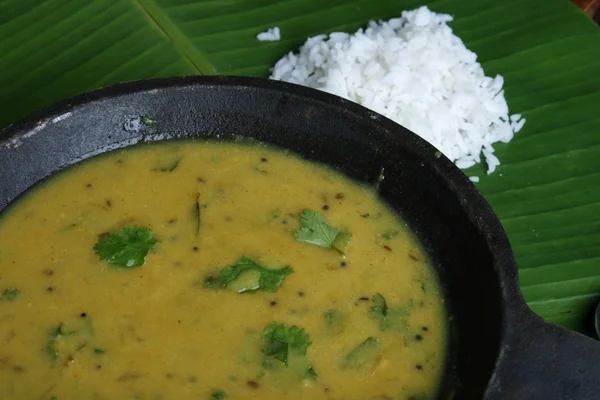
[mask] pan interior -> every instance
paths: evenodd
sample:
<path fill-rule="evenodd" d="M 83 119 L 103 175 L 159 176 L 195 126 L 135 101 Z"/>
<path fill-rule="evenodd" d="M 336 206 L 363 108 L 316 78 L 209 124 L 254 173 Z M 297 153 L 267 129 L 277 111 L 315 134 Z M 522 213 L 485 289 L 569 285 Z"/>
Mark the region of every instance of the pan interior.
<path fill-rule="evenodd" d="M 353 180 L 371 185 L 379 183 L 378 193 L 407 223 L 431 259 L 443 288 L 450 319 L 448 361 L 441 397 L 481 398 L 494 369 L 503 327 L 503 301 L 499 273 L 493 266 L 496 259 L 504 254 L 491 254 L 489 236 L 499 236 L 497 247 L 509 255 L 510 250 L 501 232 L 481 232 L 482 227 L 495 219 L 488 206 L 456 168 L 443 158 L 436 157 L 435 150 L 411 133 L 362 109 L 333 97 L 269 82 L 218 78 L 194 83 L 185 80 L 131 85 L 113 89 L 72 102 L 70 106 L 54 110 L 43 119 L 52 121 L 52 116 L 69 115 L 31 134 L 36 125 L 30 122 L 11 130 L 4 146 L 0 146 L 0 167 L 3 172 L 0 182 L 0 209 L 4 208 L 30 186 L 72 163 L 99 153 L 139 142 L 170 138 L 192 138 L 230 140 L 240 137 L 250 138 L 287 149 L 309 160 L 324 163 L 340 171 Z M 131 130 L 131 121 L 149 121 Z"/>

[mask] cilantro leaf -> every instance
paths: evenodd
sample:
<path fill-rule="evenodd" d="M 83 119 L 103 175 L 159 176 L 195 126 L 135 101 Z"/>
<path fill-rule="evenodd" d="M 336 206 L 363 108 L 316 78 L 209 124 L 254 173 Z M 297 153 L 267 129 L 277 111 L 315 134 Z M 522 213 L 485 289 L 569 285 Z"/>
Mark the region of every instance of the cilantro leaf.
<path fill-rule="evenodd" d="M 248 271 L 252 271 L 258 274 L 258 279 L 244 282 L 236 289 L 240 293 L 252 293 L 261 290 L 268 292 L 276 292 L 288 275 L 294 272 L 292 268 L 288 266 L 277 269 L 268 269 L 258 264 L 249 258 L 243 257 L 242 259 L 233 264 L 222 269 L 217 277 L 210 275 L 205 279 L 204 283 L 205 287 L 216 288 L 222 288 L 227 287 Z"/>
<path fill-rule="evenodd" d="M 227 397 L 226 393 L 222 390 L 219 389 L 212 392 L 210 398 L 212 400 L 225 400 Z"/>
<path fill-rule="evenodd" d="M 372 367 L 378 360 L 381 354 L 380 340 L 374 337 L 369 337 L 348 353 L 343 363 L 343 367 L 349 369 L 359 369 L 367 366 Z"/>
<path fill-rule="evenodd" d="M 316 245 L 321 247 L 333 249 L 342 255 L 344 255 L 342 250 L 348 243 L 352 235 L 349 233 L 340 231 L 327 224 L 321 215 L 311 210 L 306 210 L 301 214 L 300 221 L 302 228 L 294 233 L 296 240 Z"/>
<path fill-rule="evenodd" d="M 341 311 L 337 309 L 330 309 L 323 313 L 323 317 L 325 328 L 328 334 L 333 336 L 341 334 L 344 330 L 344 317 Z"/>
<path fill-rule="evenodd" d="M 173 172 L 179 165 L 182 159 L 183 158 L 179 158 L 175 160 L 168 165 L 161 168 L 160 169 L 161 172 Z"/>
<path fill-rule="evenodd" d="M 384 240 L 391 240 L 395 238 L 399 235 L 399 231 L 397 230 L 395 230 L 391 229 L 393 230 L 388 230 L 382 233 L 381 235 Z"/>
<path fill-rule="evenodd" d="M 64 361 L 68 358 L 72 360 L 79 354 L 84 352 L 98 356 L 106 355 L 106 348 L 100 345 L 96 339 L 93 321 L 90 315 L 82 312 L 79 316 L 72 318 L 65 323 L 61 322 L 54 326 L 49 332 L 48 340 L 45 347 L 46 354 L 51 362 Z"/>
<path fill-rule="evenodd" d="M 69 335 L 64 330 L 64 324 L 60 323 L 56 328 L 52 330 L 51 334 L 51 338 L 48 343 L 46 347 L 47 352 L 52 362 L 53 361 L 57 361 L 60 356 L 60 351 L 58 346 L 59 340 L 65 335 Z"/>
<path fill-rule="evenodd" d="M 195 235 L 198 236 L 200 232 L 201 225 L 202 219 L 201 211 L 200 198 L 200 193 L 196 193 L 196 197 L 194 205 L 193 213 L 196 224 Z"/>
<path fill-rule="evenodd" d="M 126 268 L 131 268 L 140 266 L 144 264 L 146 255 L 154 247 L 157 242 L 153 237 L 153 233 L 149 228 L 143 227 L 137 227 L 123 227 L 119 232 L 110 232 L 108 235 L 102 236 L 94 247 L 94 250 L 101 259 L 107 261 L 114 266 Z"/>
<path fill-rule="evenodd" d="M 391 329 L 404 330 L 408 328 L 408 320 L 414 307 L 414 301 L 411 299 L 402 306 L 389 308 L 385 299 L 381 294 L 378 293 L 371 298 L 372 305 L 369 310 L 368 314 L 371 319 L 379 323 L 379 327 L 383 331 Z"/>
<path fill-rule="evenodd" d="M 8 287 L 4 289 L 3 289 L 1 293 L 0 294 L 0 301 L 15 301 L 16 299 L 20 294 L 20 290 L 16 288 L 12 287 Z"/>
<path fill-rule="evenodd" d="M 388 308 L 385 298 L 381 294 L 377 293 L 377 294 L 373 296 L 371 300 L 373 304 L 370 309 L 370 315 L 372 319 L 376 319 L 379 317 L 383 317 L 387 316 Z"/>
<path fill-rule="evenodd" d="M 265 328 L 263 332 L 264 345 L 262 351 L 265 355 L 273 357 L 288 366 L 288 358 L 291 353 L 305 357 L 308 346 L 311 344 L 309 336 L 301 329 L 296 326 L 289 327 L 285 324 L 272 323 Z"/>

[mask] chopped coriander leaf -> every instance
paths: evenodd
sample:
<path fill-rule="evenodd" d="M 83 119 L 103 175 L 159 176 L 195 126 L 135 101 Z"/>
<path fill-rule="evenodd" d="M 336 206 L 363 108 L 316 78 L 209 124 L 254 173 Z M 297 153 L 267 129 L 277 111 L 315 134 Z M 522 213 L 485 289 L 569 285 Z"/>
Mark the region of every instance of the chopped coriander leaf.
<path fill-rule="evenodd" d="M 204 286 L 205 288 L 216 289 L 220 289 L 226 287 L 223 282 L 220 278 L 219 276 L 215 276 L 211 274 L 211 275 L 206 276 L 204 280 Z"/>
<path fill-rule="evenodd" d="M 153 249 L 157 241 L 153 238 L 153 233 L 149 228 L 143 227 L 137 227 L 123 227 L 119 232 L 111 232 L 106 236 L 102 236 L 94 247 L 94 251 L 102 259 L 117 267 L 130 268 L 141 266 L 145 263 L 145 258 L 150 250 Z"/>
<path fill-rule="evenodd" d="M 270 356 L 283 363 L 288 366 L 288 358 L 292 355 L 305 357 L 308 346 L 311 344 L 309 336 L 301 329 L 296 326 L 289 327 L 285 324 L 272 323 L 266 327 L 263 333 L 264 344 L 262 351 L 266 356 Z"/>
<path fill-rule="evenodd" d="M 95 337 L 93 324 L 91 319 L 88 315 L 84 320 L 78 317 L 66 322 L 61 322 L 54 327 L 49 333 L 49 337 L 45 347 L 46 353 L 51 362 L 55 363 L 68 357 L 72 357 L 83 351 L 88 352 L 97 356 L 106 354 L 105 348 L 98 343 Z"/>
<path fill-rule="evenodd" d="M 372 305 L 369 311 L 369 318 L 378 322 L 381 330 L 385 331 L 389 329 L 394 329 L 405 330 L 408 326 L 408 319 L 414 306 L 414 302 L 411 298 L 404 306 L 389 308 L 385 299 L 381 294 L 377 294 L 371 298 Z"/>
<path fill-rule="evenodd" d="M 15 301 L 16 299 L 20 294 L 20 290 L 16 288 L 12 287 L 8 287 L 4 289 L 3 289 L 1 293 L 0 294 L 0 301 Z"/>
<path fill-rule="evenodd" d="M 371 300 L 373 304 L 370 309 L 370 314 L 371 318 L 376 318 L 383 317 L 387 316 L 388 308 L 385 298 L 381 294 L 377 293 L 377 294 L 373 296 Z"/>
<path fill-rule="evenodd" d="M 288 266 L 277 269 L 269 269 L 259 265 L 249 258 L 243 257 L 242 259 L 233 264 L 226 267 L 219 272 L 218 276 L 209 275 L 204 282 L 204 287 L 215 288 L 220 288 L 238 286 L 234 288 L 240 293 L 252 293 L 261 290 L 268 292 L 276 292 L 283 282 L 286 277 L 295 270 Z M 235 285 L 234 281 L 243 279 L 240 285 Z M 258 279 L 248 280 L 243 278 L 250 276 Z"/>
<path fill-rule="evenodd" d="M 342 367 L 349 369 L 359 369 L 365 367 L 372 367 L 379 358 L 381 353 L 381 351 L 379 339 L 373 337 L 369 337 L 347 354 Z"/>
<path fill-rule="evenodd" d="M 79 351 L 85 348 L 86 346 L 87 348 L 87 344 L 85 343 L 81 343 L 75 350 L 75 351 Z"/>
<path fill-rule="evenodd" d="M 200 195 L 200 193 L 196 193 L 196 197 L 194 206 L 193 210 L 193 214 L 195 222 L 195 235 L 198 236 L 200 232 L 201 222 L 202 218 L 201 214 Z"/>
<path fill-rule="evenodd" d="M 274 209 L 270 212 L 269 219 L 273 220 L 276 219 L 280 218 L 282 216 L 282 212 L 279 208 L 275 208 L 277 209 Z"/>
<path fill-rule="evenodd" d="M 212 392 L 210 398 L 212 400 L 223 400 L 227 399 L 227 397 L 226 393 L 222 390 L 216 390 Z"/>
<path fill-rule="evenodd" d="M 169 164 L 158 168 L 159 171 L 164 172 L 173 172 L 179 165 L 182 159 L 183 158 L 179 158 L 173 161 Z"/>
<path fill-rule="evenodd" d="M 337 335 L 342 333 L 344 329 L 343 317 L 340 311 L 336 309 L 330 309 L 323 313 L 323 318 L 325 323 L 325 327 L 329 335 Z"/>
<path fill-rule="evenodd" d="M 50 339 L 47 344 L 46 349 L 51 361 L 57 361 L 60 357 L 62 352 L 61 350 L 65 345 L 65 338 L 74 335 L 78 334 L 78 330 L 72 329 L 67 329 L 64 323 L 60 322 L 50 333 Z M 75 346 L 69 346 L 71 350 L 76 350 L 82 345 L 79 343 Z"/>
<path fill-rule="evenodd" d="M 300 221 L 302 228 L 294 233 L 296 240 L 316 245 L 321 247 L 333 249 L 344 256 L 343 249 L 348 243 L 352 235 L 346 232 L 341 232 L 327 224 L 321 215 L 311 210 L 306 210 L 301 214 Z"/>
<path fill-rule="evenodd" d="M 60 351 L 58 347 L 58 343 L 62 336 L 65 335 L 64 328 L 64 324 L 60 323 L 55 329 L 53 329 L 50 335 L 51 337 L 46 347 L 47 352 L 49 357 L 50 357 L 51 361 L 57 361 L 60 356 Z"/>
<path fill-rule="evenodd" d="M 382 233 L 382 238 L 385 240 L 391 240 L 397 237 L 399 233 L 399 231 L 397 230 L 388 230 Z"/>

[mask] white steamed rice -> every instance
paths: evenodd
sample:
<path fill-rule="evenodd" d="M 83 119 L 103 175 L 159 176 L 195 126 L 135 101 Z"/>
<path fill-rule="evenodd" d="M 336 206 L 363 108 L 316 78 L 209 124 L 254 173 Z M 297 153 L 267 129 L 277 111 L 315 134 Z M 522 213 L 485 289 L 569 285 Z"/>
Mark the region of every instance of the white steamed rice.
<path fill-rule="evenodd" d="M 280 35 L 280 31 L 279 27 L 273 27 L 275 28 L 270 28 L 265 32 L 260 33 L 256 36 L 257 40 L 262 41 L 279 41 L 281 37 Z"/>
<path fill-rule="evenodd" d="M 492 173 L 500 163 L 491 144 L 499 141 L 508 143 L 523 126 L 526 120 L 519 114 L 509 115 L 508 105 L 504 97 L 502 76 L 486 77 L 475 53 L 467 49 L 447 24 L 453 16 L 431 12 L 426 6 L 415 10 L 403 12 L 401 17 L 384 22 L 371 21 L 366 29 L 360 29 L 354 34 L 340 32 L 309 38 L 296 54 L 291 52 L 278 61 L 271 71 L 271 78 L 299 84 L 330 92 L 363 105 L 393 120 L 418 134 L 440 150 L 460 168 L 467 168 L 481 161 L 482 153 L 488 168 L 487 173 Z"/>

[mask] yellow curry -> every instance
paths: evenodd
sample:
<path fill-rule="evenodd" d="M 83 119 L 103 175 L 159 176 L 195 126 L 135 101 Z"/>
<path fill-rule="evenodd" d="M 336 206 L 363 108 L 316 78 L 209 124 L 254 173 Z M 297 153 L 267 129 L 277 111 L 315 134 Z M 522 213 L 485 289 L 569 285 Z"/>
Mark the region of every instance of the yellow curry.
<path fill-rule="evenodd" d="M 402 221 L 379 200 L 374 190 L 352 182 L 331 170 L 262 145 L 187 142 L 146 145 L 110 153 L 75 166 L 38 186 L 3 213 L 0 223 L 0 399 L 64 400 L 69 399 L 266 399 L 422 400 L 435 398 L 445 364 L 447 327 L 443 299 L 430 262 Z"/>

